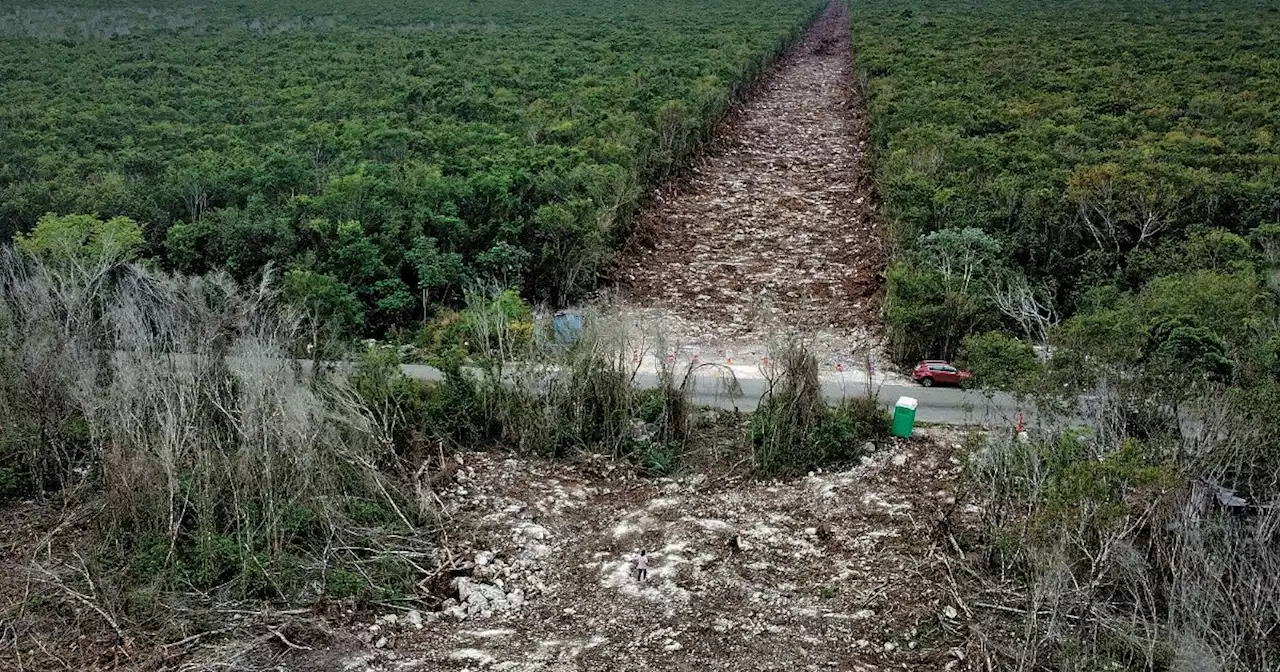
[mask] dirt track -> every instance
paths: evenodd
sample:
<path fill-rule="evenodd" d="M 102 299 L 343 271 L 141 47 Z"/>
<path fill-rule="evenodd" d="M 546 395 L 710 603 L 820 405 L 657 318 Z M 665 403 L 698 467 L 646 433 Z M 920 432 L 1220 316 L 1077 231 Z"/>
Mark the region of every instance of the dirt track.
<path fill-rule="evenodd" d="M 886 254 L 877 227 L 871 186 L 861 159 L 867 148 L 865 118 L 851 78 L 851 53 L 847 6 L 836 1 L 787 57 L 718 129 L 716 140 L 690 170 L 661 187 L 639 219 L 635 235 L 620 264 L 620 287 L 631 307 L 663 310 L 700 325 L 703 332 L 724 339 L 741 339 L 786 326 L 833 330 L 856 329 L 874 321 Z"/>

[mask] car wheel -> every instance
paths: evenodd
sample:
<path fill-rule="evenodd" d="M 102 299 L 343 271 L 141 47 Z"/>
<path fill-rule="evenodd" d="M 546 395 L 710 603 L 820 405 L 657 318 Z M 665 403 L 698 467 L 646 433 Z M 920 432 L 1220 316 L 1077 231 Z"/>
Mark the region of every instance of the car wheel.
<path fill-rule="evenodd" d="M 920 380 L 920 384 L 924 387 L 933 387 L 933 379 L 930 377 L 925 377 Z"/>

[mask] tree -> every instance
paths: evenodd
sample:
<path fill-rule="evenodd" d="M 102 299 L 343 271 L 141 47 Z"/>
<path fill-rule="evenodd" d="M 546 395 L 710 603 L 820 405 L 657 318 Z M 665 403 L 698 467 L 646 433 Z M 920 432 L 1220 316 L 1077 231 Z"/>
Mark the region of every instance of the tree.
<path fill-rule="evenodd" d="M 942 274 L 907 262 L 899 262 L 891 266 L 887 274 L 888 284 L 888 300 L 886 306 L 886 317 L 896 345 L 895 358 L 903 362 L 928 357 L 950 357 L 965 335 L 977 330 L 994 326 L 984 297 L 975 293 L 950 291 Z"/>
<path fill-rule="evenodd" d="M 465 269 L 461 255 L 455 252 L 440 252 L 436 238 L 423 236 L 415 239 L 413 248 L 406 255 L 417 273 L 422 307 L 422 320 L 425 325 L 428 318 L 429 295 L 432 291 L 456 285 L 463 280 Z"/>
<path fill-rule="evenodd" d="M 1043 293 L 1033 288 L 1023 273 L 1015 272 L 995 273 L 991 282 L 990 295 L 993 304 L 1007 317 L 1016 322 L 1026 335 L 1042 346 L 1047 345 L 1049 331 L 1058 322 L 1051 298 L 1043 298 Z"/>
<path fill-rule="evenodd" d="M 994 264 L 1001 249 L 1000 242 L 976 227 L 967 227 L 962 229 L 954 228 L 941 229 L 922 237 L 919 243 L 919 255 L 926 267 L 940 273 L 949 291 L 967 294 L 974 279 Z"/>
<path fill-rule="evenodd" d="M 198 273 L 205 270 L 210 261 L 209 249 L 215 237 L 215 231 L 205 220 L 192 224 L 181 222 L 174 223 L 166 232 L 165 247 L 166 256 L 171 267 L 181 273 Z"/>
<path fill-rule="evenodd" d="M 1205 327 L 1176 326 L 1169 330 L 1167 337 L 1157 346 L 1154 354 L 1157 362 L 1172 374 L 1172 379 L 1186 383 L 1207 380 L 1221 382 L 1228 380 L 1236 368 L 1235 362 L 1229 357 L 1226 346 L 1221 337 Z"/>
<path fill-rule="evenodd" d="M 513 287 L 517 286 L 532 257 L 530 252 L 505 241 L 498 241 L 487 251 L 476 256 L 475 264 L 481 272 L 504 287 Z"/>
<path fill-rule="evenodd" d="M 126 217 L 116 217 L 105 221 L 93 215 L 70 215 L 60 216 L 50 213 L 40 218 L 35 228 L 29 233 L 15 235 L 14 242 L 19 249 L 50 261 L 82 263 L 91 260 L 98 263 L 114 263 L 135 258 L 143 243 L 142 229 L 137 223 Z"/>
<path fill-rule="evenodd" d="M 1067 185 L 1067 195 L 1076 206 L 1079 219 L 1090 233 L 1099 249 L 1113 253 L 1117 258 L 1129 249 L 1138 247 L 1164 230 L 1170 225 L 1179 208 L 1179 198 L 1173 184 L 1162 178 L 1128 170 L 1114 162 L 1100 165 L 1080 167 L 1071 177 Z"/>
<path fill-rule="evenodd" d="M 1270 267 L 1280 266 L 1280 222 L 1267 222 L 1254 229 L 1250 235 L 1251 239 L 1262 250 L 1264 262 Z"/>
<path fill-rule="evenodd" d="M 1213 229 L 1190 236 L 1186 244 L 1187 260 L 1191 268 L 1222 271 L 1229 270 L 1234 264 L 1251 261 L 1255 255 L 1248 241 L 1238 235 L 1219 229 Z"/>
<path fill-rule="evenodd" d="M 977 384 L 986 388 L 1010 391 L 1021 391 L 1033 389 L 1043 375 L 1043 368 L 1032 346 L 1027 343 L 998 332 L 968 335 L 963 341 L 957 363 L 971 371 Z"/>
<path fill-rule="evenodd" d="M 315 356 L 319 357 L 323 346 L 329 341 L 355 335 L 357 329 L 365 322 L 362 306 L 354 290 L 333 276 L 295 267 L 285 274 L 283 283 L 284 297 L 291 304 L 302 311 L 311 334 L 310 346 Z"/>
<path fill-rule="evenodd" d="M 390 278 L 376 282 L 371 290 L 374 300 L 375 313 L 378 317 L 376 328 L 378 332 L 389 327 L 394 327 L 400 320 L 404 316 L 411 311 L 414 301 L 414 297 L 409 288 L 400 278 Z"/>

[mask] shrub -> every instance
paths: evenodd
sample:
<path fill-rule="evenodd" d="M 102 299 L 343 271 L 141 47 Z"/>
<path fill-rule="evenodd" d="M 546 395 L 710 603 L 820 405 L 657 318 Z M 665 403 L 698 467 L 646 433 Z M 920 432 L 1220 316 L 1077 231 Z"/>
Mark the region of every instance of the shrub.
<path fill-rule="evenodd" d="M 833 410 L 823 401 L 816 360 L 808 350 L 796 344 L 788 344 L 775 358 L 781 373 L 774 379 L 752 418 L 748 438 L 753 452 L 754 470 L 760 477 L 773 477 L 803 473 L 814 468 L 844 465 L 857 459 L 864 443 L 883 439 L 890 433 L 890 419 L 873 398 L 848 399 Z"/>
<path fill-rule="evenodd" d="M 1013 391 L 1026 391 L 1033 388 L 1043 375 L 1043 367 L 1032 346 L 1025 342 L 998 332 L 971 335 L 965 338 L 956 363 L 971 371 L 977 385 L 994 389 Z"/>

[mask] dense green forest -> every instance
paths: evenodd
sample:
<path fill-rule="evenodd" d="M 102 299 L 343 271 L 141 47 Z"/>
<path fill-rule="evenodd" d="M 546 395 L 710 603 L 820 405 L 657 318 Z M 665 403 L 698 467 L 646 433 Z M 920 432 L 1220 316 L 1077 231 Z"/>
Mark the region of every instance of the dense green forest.
<path fill-rule="evenodd" d="M 901 359 L 954 354 L 967 334 L 1003 327 L 1041 341 L 1054 321 L 1099 307 L 1143 303 L 1146 296 L 1186 297 L 1185 284 L 1239 299 L 1262 294 L 1274 253 L 1265 227 L 1280 218 L 1280 6 L 1269 0 L 1198 3 L 1175 1 L 964 2 L 867 0 L 854 3 L 853 33 L 864 86 L 869 87 L 876 170 L 899 255 L 889 274 L 888 321 Z M 1243 337 L 1247 328 L 1237 321 L 1212 327 L 1223 338 Z M 1138 310 L 1180 316 L 1186 311 L 1167 306 Z M 1214 274 L 1207 285 L 1188 273 Z"/>
<path fill-rule="evenodd" d="M 820 5 L 813 0 L 644 0 L 435 1 L 256 0 L 201 2 L 182 0 L 145 8 L 124 0 L 84 0 L 56 3 L 16 0 L 0 10 L 0 240 L 29 229 L 46 213 L 128 217 L 144 227 L 144 255 L 173 270 L 192 274 L 226 266 L 241 281 L 273 262 L 293 299 L 348 334 L 376 335 L 420 321 L 471 281 L 522 286 L 534 300 L 564 301 L 592 287 L 650 182 L 673 168 L 702 140 L 733 98 L 789 43 Z"/>
<path fill-rule="evenodd" d="M 897 359 L 955 356 L 980 382 L 1033 402 L 1038 416 L 1031 433 L 1009 441 L 996 433 L 969 458 L 967 483 L 978 496 L 986 528 L 966 541 L 984 564 L 983 595 L 1019 594 L 1015 627 L 991 627 L 1008 669 L 1098 670 L 1277 670 L 1276 502 L 1280 499 L 1280 214 L 1280 6 L 1274 0 L 1214 1 L 1096 0 L 967 2 L 866 0 L 854 2 L 853 31 L 861 85 L 869 95 L 876 175 L 896 253 L 887 275 L 886 321 Z"/>

